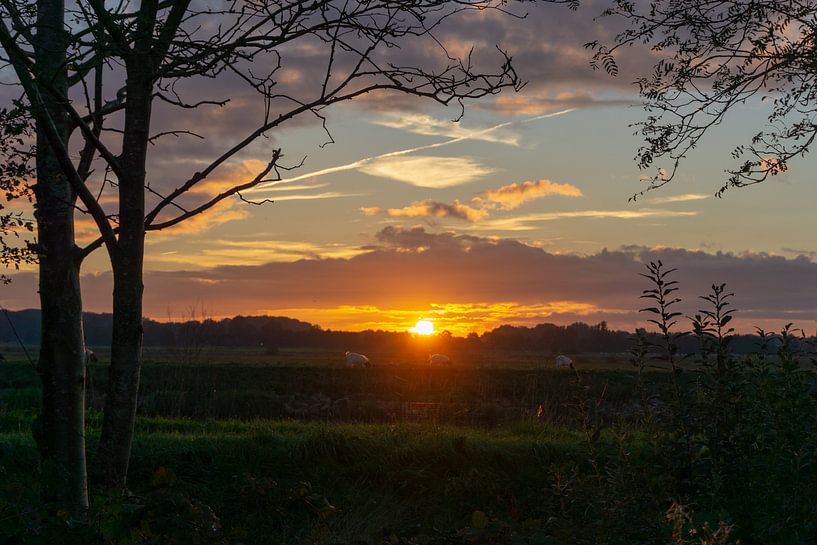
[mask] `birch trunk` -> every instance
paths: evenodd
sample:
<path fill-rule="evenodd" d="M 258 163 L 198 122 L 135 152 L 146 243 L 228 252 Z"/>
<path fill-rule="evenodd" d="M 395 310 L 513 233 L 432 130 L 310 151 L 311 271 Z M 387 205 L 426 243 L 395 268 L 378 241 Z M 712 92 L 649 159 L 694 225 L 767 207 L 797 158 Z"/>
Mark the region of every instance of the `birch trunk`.
<path fill-rule="evenodd" d="M 85 439 L 85 353 L 79 273 L 80 261 L 76 259 L 73 220 L 75 196 L 51 149 L 42 128 L 37 128 L 37 173 L 35 214 L 38 232 L 39 292 L 42 316 L 42 332 L 38 368 L 42 383 L 42 405 L 34 429 L 41 456 L 42 495 L 44 500 L 75 512 L 88 509 L 88 496 Z M 60 97 L 67 96 L 66 39 L 64 31 L 64 5 L 62 0 L 37 0 L 37 38 L 35 46 L 35 59 L 40 77 L 45 78 Z M 45 107 L 64 143 L 68 141 L 70 131 L 69 120 L 57 100 L 51 100 Z"/>

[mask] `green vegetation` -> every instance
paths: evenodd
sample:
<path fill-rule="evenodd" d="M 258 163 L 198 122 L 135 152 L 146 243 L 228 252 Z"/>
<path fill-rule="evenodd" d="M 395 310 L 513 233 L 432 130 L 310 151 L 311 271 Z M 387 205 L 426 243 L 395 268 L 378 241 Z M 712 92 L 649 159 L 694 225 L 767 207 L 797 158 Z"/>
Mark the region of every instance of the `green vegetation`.
<path fill-rule="evenodd" d="M 584 360 L 580 372 L 550 369 L 470 368 L 468 362 L 450 367 L 430 367 L 426 365 L 379 365 L 365 370 L 326 365 L 285 366 L 235 363 L 184 365 L 169 363 L 144 365 L 139 402 L 139 414 L 202 419 L 298 419 L 367 422 L 424 422 L 490 427 L 535 417 L 552 425 L 575 427 L 584 417 L 571 408 L 579 396 L 594 399 L 593 416 L 608 422 L 628 420 L 633 423 L 641 414 L 633 396 L 636 386 L 636 375 L 622 371 L 627 362 L 586 370 Z M 4 366 L 5 374 L 0 376 L 0 392 L 34 392 L 39 385 L 35 370 L 23 363 Z M 91 409 L 101 409 L 106 379 L 104 365 L 97 364 L 90 367 L 87 396 Z M 658 398 L 670 386 L 670 374 L 654 370 L 647 373 Z M 243 359 L 246 353 L 238 350 L 232 356 L 226 353 L 226 361 Z"/>
<path fill-rule="evenodd" d="M 733 392 L 736 405 L 723 418 L 738 418 L 734 427 L 718 426 L 720 437 L 711 432 L 712 408 L 702 396 L 705 374 L 683 371 L 679 376 L 690 405 L 685 414 L 694 447 L 687 451 L 685 437 L 667 427 L 676 409 L 668 402 L 671 373 L 621 370 L 562 371 L 429 369 L 401 366 L 365 370 L 306 367 L 265 367 L 254 365 L 146 366 L 143 399 L 178 396 L 183 383 L 195 397 L 203 394 L 194 385 L 217 383 L 231 393 L 235 410 L 247 413 L 260 407 L 259 394 L 292 391 L 346 396 L 395 394 L 388 382 L 402 375 L 403 392 L 417 400 L 480 394 L 479 405 L 499 404 L 515 394 L 535 404 L 534 391 L 554 405 L 509 421 L 482 421 L 478 427 L 446 426 L 430 421 L 389 424 L 188 418 L 161 416 L 157 402 L 138 419 L 130 482 L 133 496 L 124 503 L 96 496 L 90 525 L 42 509 L 38 502 L 37 453 L 29 432 L 39 399 L 36 377 L 26 363 L 3 364 L 0 373 L 2 404 L 0 411 L 0 529 L 1 543 L 95 542 L 108 543 L 417 543 L 440 544 L 487 543 L 700 543 L 698 537 L 719 532 L 712 543 L 808 543 L 815 534 L 817 483 L 813 462 L 817 440 L 813 425 L 814 405 L 812 375 L 779 358 L 746 360 L 730 381 L 753 396 Z M 99 413 L 91 412 L 90 444 L 98 440 Z"/>
<path fill-rule="evenodd" d="M 626 491 L 634 506 L 653 505 L 648 511 L 633 512 L 626 524 L 606 511 L 615 494 L 623 494 L 636 474 L 620 475 L 618 484 L 599 493 L 598 479 L 607 479 L 606 470 L 615 468 L 620 439 L 609 431 L 593 443 L 584 433 L 555 430 L 531 424 L 491 431 L 412 424 L 393 425 L 171 420 L 163 418 L 141 418 L 138 422 L 131 480 L 135 497 L 124 512 L 111 512 L 100 498 L 96 505 L 103 517 L 98 530 L 109 542 L 142 543 L 137 535 L 172 534 L 172 523 L 187 527 L 187 538 L 169 542 L 190 542 L 190 529 L 207 521 L 218 522 L 219 531 L 201 535 L 213 542 L 246 543 L 378 543 L 396 536 L 401 538 L 456 539 L 458 530 L 471 526 L 474 511 L 484 512 L 493 526 L 482 530 L 515 532 L 533 539 L 592 543 L 620 524 L 621 538 L 647 537 L 661 534 L 661 515 L 667 507 L 663 499 L 653 503 L 666 485 L 659 470 L 637 490 Z M 68 535 L 71 521 L 46 520 L 37 512 L 36 451 L 27 431 L 31 412 L 18 409 L 5 412 L 2 425 L 2 521 L 0 528 L 10 539 L 35 538 L 38 531 L 43 542 Z M 177 513 L 183 522 L 167 520 L 155 509 L 166 502 L 190 507 Z M 646 440 L 634 439 L 638 459 L 661 459 Z M 77 539 L 87 537 L 88 528 L 77 525 Z M 120 539 L 126 529 L 134 540 Z"/>
<path fill-rule="evenodd" d="M 127 498 L 94 494 L 90 513 L 82 519 L 40 504 L 37 452 L 30 431 L 41 395 L 33 368 L 14 355 L 0 369 L 0 543 L 212 544 L 376 544 L 380 545 L 549 544 L 791 545 L 817 542 L 817 386 L 813 340 L 788 325 L 777 335 L 759 331 L 755 353 L 739 356 L 732 353 L 730 294 L 718 284 L 703 300 L 709 305 L 693 318 L 692 332 L 679 331 L 671 275 L 657 262 L 647 272 L 655 287 L 643 293 L 659 335 L 637 334 L 630 356 L 613 363 L 597 360 L 575 370 L 517 368 L 464 361 L 446 368 L 398 363 L 360 369 L 317 364 L 327 354 L 305 351 L 275 354 L 277 364 L 248 361 L 246 351 L 227 353 L 220 363 L 151 363 L 144 370 Z M 89 375 L 89 442 L 93 448 L 100 438 L 99 385 L 105 383 L 105 367 L 94 364 Z M 694 336 L 701 350 L 692 357 L 678 351 L 678 340 Z M 533 361 L 539 356 L 510 354 L 511 361 Z"/>

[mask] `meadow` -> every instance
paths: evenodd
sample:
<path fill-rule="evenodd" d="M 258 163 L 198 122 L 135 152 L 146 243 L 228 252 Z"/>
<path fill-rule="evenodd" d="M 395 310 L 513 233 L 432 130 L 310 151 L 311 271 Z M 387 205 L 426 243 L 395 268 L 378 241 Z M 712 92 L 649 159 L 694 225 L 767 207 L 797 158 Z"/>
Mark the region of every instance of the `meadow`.
<path fill-rule="evenodd" d="M 193 361 L 179 362 L 173 351 L 155 349 L 146 352 L 130 481 L 132 496 L 124 503 L 96 495 L 91 526 L 43 512 L 37 501 L 37 453 L 30 431 L 39 401 L 38 376 L 23 354 L 8 346 L 0 370 L 0 530 L 1 543 L 365 543 L 388 544 L 541 543 L 615 544 L 656 543 L 810 543 L 817 539 L 817 487 L 814 376 L 804 365 L 809 355 L 784 343 L 771 350 L 735 360 L 726 375 L 716 377 L 710 366 L 689 359 L 674 372 L 659 354 L 576 356 L 577 371 L 551 368 L 545 355 L 527 352 L 459 355 L 451 367 L 429 368 L 417 354 L 372 354 L 372 368 L 345 368 L 333 352 L 313 350 L 206 349 Z M 97 350 L 100 361 L 88 369 L 89 453 L 97 441 L 107 353 Z"/>

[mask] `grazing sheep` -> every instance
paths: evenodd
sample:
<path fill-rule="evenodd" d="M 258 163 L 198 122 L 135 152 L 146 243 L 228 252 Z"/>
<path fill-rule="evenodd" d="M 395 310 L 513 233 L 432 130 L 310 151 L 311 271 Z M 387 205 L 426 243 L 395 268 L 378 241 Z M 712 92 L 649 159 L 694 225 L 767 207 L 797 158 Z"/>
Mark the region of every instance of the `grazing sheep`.
<path fill-rule="evenodd" d="M 85 352 L 85 356 L 86 364 L 89 363 L 97 363 L 98 359 L 94 352 L 89 348 L 86 348 Z"/>
<path fill-rule="evenodd" d="M 428 359 L 428 363 L 432 365 L 451 365 L 451 360 L 448 356 L 441 354 L 431 354 Z"/>
<path fill-rule="evenodd" d="M 370 366 L 369 359 L 365 355 L 352 352 L 346 351 L 345 355 L 347 367 L 366 366 L 366 367 Z"/>
<path fill-rule="evenodd" d="M 574 370 L 574 366 L 572 360 L 566 356 L 559 354 L 555 359 L 555 363 L 557 368 L 567 367 Z"/>

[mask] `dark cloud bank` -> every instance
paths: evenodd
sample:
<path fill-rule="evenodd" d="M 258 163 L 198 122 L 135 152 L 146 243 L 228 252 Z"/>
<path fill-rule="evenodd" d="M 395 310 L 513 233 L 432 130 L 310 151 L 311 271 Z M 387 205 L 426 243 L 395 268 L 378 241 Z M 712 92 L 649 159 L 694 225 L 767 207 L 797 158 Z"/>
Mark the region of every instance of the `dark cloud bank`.
<path fill-rule="evenodd" d="M 419 308 L 429 304 L 514 302 L 524 305 L 541 305 L 565 301 L 590 304 L 598 308 L 589 312 L 528 317 L 518 323 L 592 321 L 605 319 L 617 327 L 631 327 L 644 318 L 636 313 L 642 302 L 637 297 L 648 284 L 638 275 L 646 261 L 658 259 L 679 270 L 675 278 L 681 281 L 680 295 L 688 302 L 684 312 L 693 312 L 700 306 L 697 297 L 714 283 L 727 282 L 735 297 L 740 329 L 749 331 L 754 324 L 769 327 L 792 322 L 811 331 L 817 318 L 817 264 L 804 256 L 792 259 L 764 254 L 709 253 L 682 249 L 651 249 L 635 246 L 584 256 L 555 254 L 511 239 L 492 239 L 449 233 L 430 233 L 420 226 L 408 230 L 389 226 L 378 233 L 368 252 L 349 259 L 313 259 L 256 266 L 223 266 L 201 271 L 147 272 L 146 278 L 145 314 L 152 318 L 167 318 L 169 309 L 180 311 L 199 303 L 218 315 L 277 313 L 275 309 L 374 306 L 384 309 Z M 110 310 L 111 277 L 108 273 L 83 276 L 84 301 L 87 310 L 101 312 Z M 13 309 L 36 307 L 36 276 L 28 273 L 18 275 L 12 284 L 4 288 L 3 305 Z"/>

